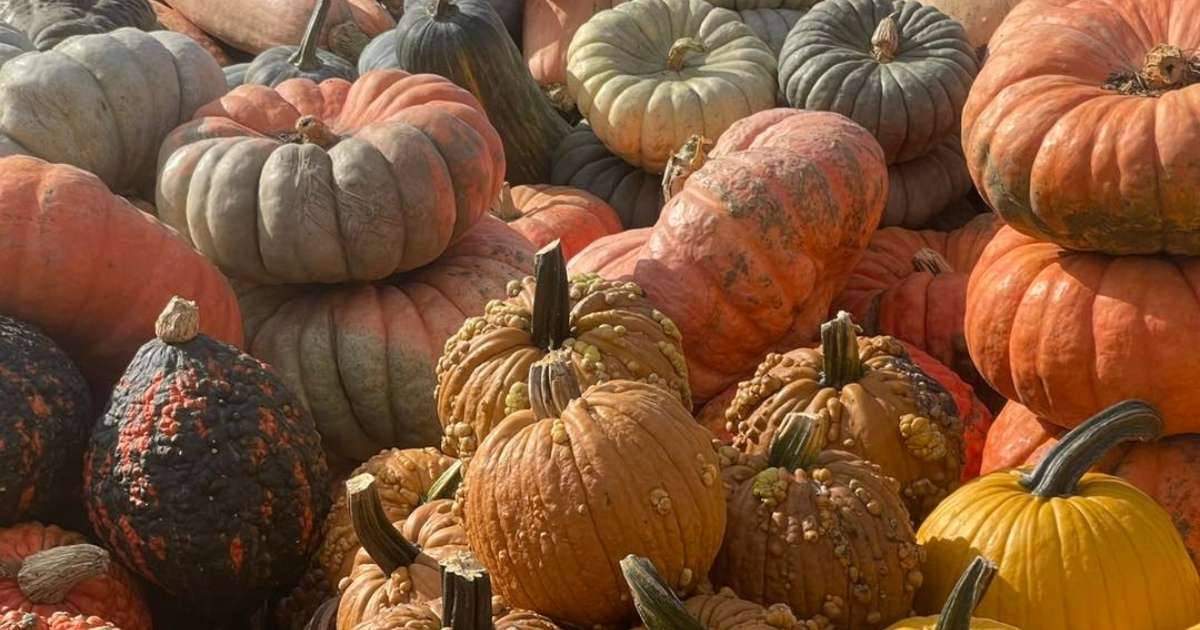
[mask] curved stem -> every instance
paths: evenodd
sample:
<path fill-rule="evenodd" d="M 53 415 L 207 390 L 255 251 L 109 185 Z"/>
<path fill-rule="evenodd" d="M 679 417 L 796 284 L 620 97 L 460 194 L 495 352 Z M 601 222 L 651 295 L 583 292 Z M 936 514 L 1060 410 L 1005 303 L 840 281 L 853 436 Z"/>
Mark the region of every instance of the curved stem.
<path fill-rule="evenodd" d="M 110 559 L 107 551 L 92 544 L 77 544 L 46 549 L 25 557 L 16 577 L 19 589 L 30 602 L 41 605 L 60 604 L 75 586 L 84 581 L 107 574 L 110 567 Z"/>
<path fill-rule="evenodd" d="M 524 215 L 516 208 L 512 195 L 511 187 L 508 182 L 504 182 L 501 189 L 496 207 L 493 214 L 505 222 L 512 222 L 519 219 Z"/>
<path fill-rule="evenodd" d="M 857 339 L 857 327 L 853 322 L 849 313 L 841 310 L 834 319 L 822 325 L 821 332 L 824 371 L 822 382 L 824 386 L 840 389 L 860 379 L 864 372 Z"/>
<path fill-rule="evenodd" d="M 900 48 L 900 34 L 897 19 L 897 14 L 893 13 L 879 23 L 872 35 L 871 42 L 871 56 L 880 63 L 888 63 L 894 60 Z"/>
<path fill-rule="evenodd" d="M 704 52 L 704 48 L 700 41 L 694 38 L 686 37 L 674 42 L 668 52 L 666 63 L 668 69 L 675 72 L 679 72 L 684 67 L 687 53 L 690 52 Z"/>
<path fill-rule="evenodd" d="M 794 412 L 788 414 L 773 438 L 768 457 L 768 466 L 790 470 L 808 469 L 820 454 L 822 440 L 818 439 L 819 420 L 816 416 L 806 413 Z"/>
<path fill-rule="evenodd" d="M 528 388 L 530 407 L 538 419 L 554 418 L 559 416 L 571 401 L 581 396 L 581 388 L 570 360 L 562 356 L 552 354 L 546 358 L 530 366 Z"/>
<path fill-rule="evenodd" d="M 324 601 L 316 610 L 308 622 L 304 627 L 304 630 L 336 630 L 337 611 L 340 603 L 340 595 L 335 595 Z"/>
<path fill-rule="evenodd" d="M 293 55 L 289 58 L 289 62 L 301 70 L 310 71 L 320 68 L 322 64 L 317 56 L 317 52 L 321 33 L 332 4 L 332 0 L 317 0 L 316 4 L 299 47 Z"/>
<path fill-rule="evenodd" d="M 1163 421 L 1160 412 L 1150 404 L 1137 400 L 1127 400 L 1108 407 L 1064 435 L 1032 472 L 1023 474 L 1019 483 L 1035 496 L 1044 498 L 1072 496 L 1080 479 L 1102 457 L 1117 444 L 1127 441 L 1153 441 L 1162 435 Z"/>
<path fill-rule="evenodd" d="M 157 338 L 165 344 L 181 344 L 193 340 L 199 333 L 199 311 L 197 303 L 177 296 L 173 296 L 155 322 L 155 333 Z"/>
<path fill-rule="evenodd" d="M 375 477 L 369 473 L 363 473 L 346 481 L 348 507 L 352 526 L 361 545 L 372 559 L 386 575 L 390 575 L 399 568 L 412 564 L 421 553 L 418 547 L 406 539 L 389 521 L 384 510 L 377 490 Z"/>
<path fill-rule="evenodd" d="M 915 271 L 920 272 L 926 272 L 936 275 L 943 273 L 949 273 L 955 271 L 950 264 L 941 254 L 929 248 L 922 248 L 912 257 L 912 264 Z"/>
<path fill-rule="evenodd" d="M 636 610 L 648 630 L 704 630 L 704 626 L 688 613 L 683 603 L 669 587 L 651 562 L 646 558 L 630 554 L 620 561 L 621 570 L 633 594 Z"/>
<path fill-rule="evenodd" d="M 492 619 L 492 592 L 490 577 L 480 562 L 469 552 L 461 552 L 450 557 L 442 564 L 442 625 L 453 630 L 488 630 L 494 627 Z"/>
<path fill-rule="evenodd" d="M 560 241 L 556 239 L 535 254 L 535 287 L 531 325 L 531 339 L 533 344 L 545 351 L 560 348 L 570 334 L 570 296 L 568 279 L 565 261 Z"/>
<path fill-rule="evenodd" d="M 977 556 L 972 562 L 956 584 L 942 610 L 934 630 L 971 630 L 971 617 L 986 593 L 997 570 L 997 566 L 982 556 Z"/>
<path fill-rule="evenodd" d="M 326 149 L 330 148 L 339 142 L 340 138 L 332 131 L 324 121 L 314 115 L 305 115 L 296 120 L 295 129 L 302 143 L 313 144 Z"/>
<path fill-rule="evenodd" d="M 453 464 L 436 479 L 422 499 L 422 503 L 427 503 L 441 499 L 449 499 L 453 498 L 463 479 L 461 460 L 455 460 Z"/>

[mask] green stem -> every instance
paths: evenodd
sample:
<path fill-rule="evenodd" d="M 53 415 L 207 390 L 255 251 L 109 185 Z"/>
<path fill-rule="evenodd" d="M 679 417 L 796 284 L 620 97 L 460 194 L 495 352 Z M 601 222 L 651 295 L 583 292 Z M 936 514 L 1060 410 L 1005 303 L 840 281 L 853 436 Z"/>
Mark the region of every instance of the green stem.
<path fill-rule="evenodd" d="M 648 630 L 705 630 L 703 625 L 688 613 L 682 601 L 668 586 L 649 559 L 633 555 L 628 555 L 620 563 L 622 572 L 633 594 L 636 610 Z"/>
<path fill-rule="evenodd" d="M 408 540 L 390 523 L 384 510 L 377 490 L 375 477 L 369 473 L 363 473 L 346 481 L 348 507 L 352 526 L 362 547 L 386 575 L 390 575 L 399 568 L 412 564 L 420 555 L 420 549 Z"/>
<path fill-rule="evenodd" d="M 1113 405 L 1095 415 L 1063 436 L 1031 473 L 1022 474 L 1021 485 L 1035 496 L 1044 498 L 1072 496 L 1082 476 L 1113 447 L 1125 441 L 1152 441 L 1161 436 L 1164 422 L 1159 411 L 1148 403 L 1138 400 L 1128 400 Z"/>
<path fill-rule="evenodd" d="M 768 457 L 768 466 L 790 470 L 808 469 L 820 454 L 822 440 L 818 439 L 819 420 L 816 416 L 806 413 L 793 412 L 788 414 L 773 438 Z"/>
<path fill-rule="evenodd" d="M 528 394 L 531 408 L 538 419 L 554 418 L 559 416 L 571 401 L 581 396 L 581 389 L 572 364 L 568 357 L 552 354 L 546 358 L 531 365 L 529 371 Z"/>
<path fill-rule="evenodd" d="M 531 327 L 531 337 L 533 344 L 545 351 L 559 348 L 570 335 L 570 303 L 569 286 L 565 260 L 560 241 L 556 239 L 535 254 L 535 287 Z"/>
<path fill-rule="evenodd" d="M 840 389 L 851 383 L 858 381 L 864 375 L 864 368 L 862 363 L 857 340 L 857 327 L 853 322 L 849 313 L 841 310 L 834 319 L 822 325 L 821 332 L 824 374 L 822 381 L 823 386 Z"/>
<path fill-rule="evenodd" d="M 322 64 L 317 56 L 320 36 L 332 4 L 332 0 L 318 0 L 310 19 L 300 45 L 296 51 L 289 59 L 289 63 L 304 71 L 311 71 L 320 68 Z"/>
<path fill-rule="evenodd" d="M 453 630 L 489 630 L 494 627 L 492 619 L 492 592 L 489 575 L 481 564 L 470 552 L 461 552 L 447 559 L 442 566 L 442 598 L 443 604 L 442 625 Z"/>
<path fill-rule="evenodd" d="M 436 479 L 422 499 L 422 503 L 427 503 L 441 499 L 449 499 L 453 498 L 463 479 L 461 460 L 455 460 L 453 464 Z"/>
<path fill-rule="evenodd" d="M 972 562 L 956 584 L 942 610 L 934 630 L 970 630 L 973 613 L 983 598 L 997 570 L 997 566 L 982 556 L 977 556 Z"/>

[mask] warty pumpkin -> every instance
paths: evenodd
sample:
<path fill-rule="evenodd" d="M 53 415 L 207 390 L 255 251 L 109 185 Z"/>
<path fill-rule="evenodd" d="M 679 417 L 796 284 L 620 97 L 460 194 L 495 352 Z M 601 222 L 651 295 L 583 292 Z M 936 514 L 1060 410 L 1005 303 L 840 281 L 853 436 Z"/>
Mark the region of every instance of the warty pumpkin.
<path fill-rule="evenodd" d="M 564 259 L 568 261 L 579 251 L 595 239 L 622 231 L 622 222 L 610 205 L 588 192 L 570 187 L 544 185 L 511 187 L 506 184 L 502 189 L 497 203 L 491 212 L 524 236 L 536 247 L 543 247 L 557 240 L 561 242 Z"/>
<path fill-rule="evenodd" d="M 221 45 L 175 9 L 157 0 L 150 0 L 150 5 L 159 24 L 165 29 L 186 35 L 198 44 L 216 60 L 224 68 L 233 63 L 228 53 Z"/>
<path fill-rule="evenodd" d="M 887 194 L 886 173 L 880 146 L 862 127 L 838 114 L 779 109 L 761 112 L 735 123 L 717 142 L 706 164 L 686 181 L 680 193 L 667 204 L 657 225 L 644 232 L 629 232 L 597 240 L 572 261 L 572 273 L 595 272 L 605 278 L 631 278 L 680 329 L 694 398 L 710 399 L 754 367 L 771 348 L 808 343 L 827 314 L 828 306 L 860 257 L 879 220 Z M 588 254 L 597 248 L 606 250 L 602 257 Z"/>
<path fill-rule="evenodd" d="M 610 204 L 617 213 L 626 230 L 652 226 L 657 220 L 664 201 L 658 176 L 633 166 L 611 153 L 600 140 L 586 121 L 580 121 L 555 149 L 552 158 L 551 184 L 568 186 L 587 191 Z"/>
<path fill-rule="evenodd" d="M 938 615 L 905 619 L 888 626 L 887 630 L 1018 630 L 1012 626 L 988 619 L 973 617 L 973 612 L 989 587 L 996 572 L 996 565 L 983 557 L 976 557 L 958 580 Z"/>
<path fill-rule="evenodd" d="M 534 250 L 526 240 L 494 217 L 486 216 L 431 265 L 373 283 L 340 285 L 238 286 L 238 293 L 245 316 L 249 351 L 274 367 L 295 394 L 313 413 L 327 453 L 336 461 L 356 463 L 368 459 L 386 447 L 435 446 L 442 435 L 434 392 L 437 379 L 435 368 L 447 342 L 471 315 L 483 312 L 488 300 L 505 293 L 508 283 L 530 273 Z"/>
<path fill-rule="evenodd" d="M 170 131 L 189 118 L 201 106 L 226 92 L 226 80 L 215 60 L 188 36 L 168 31 L 148 33 L 126 27 L 109 33 L 77 37 L 50 51 L 22 56 L 0 66 L 0 155 L 30 155 L 52 162 L 74 165 L 95 174 L 117 193 L 137 193 L 151 189 L 159 146 Z"/>
<path fill-rule="evenodd" d="M 578 625 L 615 624 L 627 619 L 634 610 L 618 562 L 630 553 L 645 556 L 656 564 L 674 587 L 687 594 L 706 576 L 725 532 L 726 513 L 717 460 L 707 431 L 698 426 L 678 398 L 663 388 L 635 381 L 609 380 L 581 391 L 570 360 L 555 357 L 531 366 L 529 380 L 530 408 L 509 415 L 484 441 L 465 470 L 465 516 L 470 546 L 490 572 L 494 589 L 511 605 L 539 612 L 562 623 Z"/>
<path fill-rule="evenodd" d="M 359 75 L 355 65 L 334 53 L 318 48 L 318 42 L 334 0 L 317 0 L 310 20 L 299 45 L 287 45 L 272 47 L 257 55 L 247 69 L 243 83 L 274 87 L 286 80 L 296 78 L 305 78 L 318 83 L 327 79 L 338 78 L 352 81 Z"/>
<path fill-rule="evenodd" d="M 880 225 L 884 226 L 925 227 L 935 218 L 971 192 L 973 185 L 962 150 L 961 139 L 955 134 L 941 141 L 926 154 L 905 162 L 895 163 L 889 166 L 889 199 Z"/>
<path fill-rule="evenodd" d="M 106 33 L 125 27 L 130 27 L 146 31 L 156 30 L 158 25 L 155 13 L 147 0 L 6 0 L 0 3 L 0 22 L 5 22 L 25 32 L 39 50 L 50 50 L 71 36 Z"/>
<path fill-rule="evenodd" d="M 0 613 L 0 630 L 122 630 L 114 625 L 97 617 L 92 617 L 59 612 L 46 616 L 14 610 Z"/>
<path fill-rule="evenodd" d="M 197 304 L 174 297 L 155 324 L 156 337 L 140 349 L 113 393 L 103 417 L 96 423 L 84 461 L 84 494 L 93 528 L 123 563 L 170 594 L 203 610 L 206 616 L 239 615 L 257 608 L 268 594 L 299 579 L 308 557 L 320 540 L 322 522 L 330 506 L 329 475 L 312 418 L 268 366 L 226 344 L 199 333 Z"/>
<path fill-rule="evenodd" d="M 962 24 L 967 34 L 968 40 L 975 48 L 977 56 L 981 61 L 985 60 L 989 42 L 993 34 L 1002 23 L 1007 15 L 1021 0 L 918 0 L 923 4 L 934 7 Z"/>
<path fill-rule="evenodd" d="M 761 603 L 780 602 L 788 604 L 805 627 L 877 628 L 908 615 L 921 580 L 922 551 L 916 544 L 909 514 L 899 493 L 900 484 L 873 464 L 850 452 L 828 449 L 834 425 L 808 413 L 788 413 L 769 445 L 769 451 L 747 456 L 727 446 L 722 477 L 727 488 L 729 517 L 724 541 L 711 575 L 718 586 L 728 586 L 743 597 Z"/>
<path fill-rule="evenodd" d="M 0 530 L 0 611 L 17 611 L 47 617 L 57 613 L 103 617 L 128 630 L 151 630 L 150 614 L 139 583 L 125 568 L 110 560 L 107 551 L 88 543 L 83 535 L 35 522 L 27 522 Z"/>
<path fill-rule="evenodd" d="M 685 602 L 681 601 L 647 558 L 631 555 L 623 559 L 620 564 L 626 582 L 629 586 L 638 613 L 645 625 L 635 630 L 788 630 L 799 627 L 792 611 L 784 604 L 776 604 L 766 607 L 737 597 L 731 589 L 725 588 L 716 593 L 704 593 L 693 596 Z"/>
<path fill-rule="evenodd" d="M 790 32 L 780 55 L 779 85 L 787 104 L 797 108 L 832 111 L 844 114 L 868 129 L 880 141 L 889 165 L 925 156 L 959 129 L 960 114 L 979 66 L 962 25 L 931 7 L 925 7 L 913 0 L 824 0 L 807 13 Z"/>
<path fill-rule="evenodd" d="M 918 531 L 918 540 L 926 550 L 925 581 L 917 597 L 916 609 L 923 614 L 938 610 L 966 566 L 978 555 L 1000 563 L 993 587 L 976 608 L 978 615 L 1027 630 L 1093 628 L 1097 630 L 1182 628 L 1200 618 L 1200 577 L 1168 515 L 1142 492 L 1116 477 L 1086 472 L 1109 448 L 1122 441 L 1156 439 L 1164 424 L 1154 408 L 1140 401 L 1124 401 L 1105 410 L 1064 437 L 1037 467 L 993 473 L 962 487 L 935 508 Z"/>
<path fill-rule="evenodd" d="M 442 75 L 468 90 L 478 98 L 504 144 L 508 180 L 514 184 L 540 184 L 548 181 L 551 168 L 550 154 L 569 131 L 567 123 L 559 116 L 531 77 L 515 44 L 488 0 L 438 0 L 407 10 L 396 29 L 396 57 L 400 67 L 411 72 L 424 72 Z"/>
<path fill-rule="evenodd" d="M 1100 251 L 1117 255 L 1163 253 L 1200 255 L 1200 197 L 1197 193 L 1194 148 L 1200 140 L 1194 112 L 1200 95 L 1200 59 L 1194 51 L 1200 46 L 1200 6 L 1183 0 L 1089 0 L 1077 2 L 1030 2 L 1017 5 L 993 38 L 989 60 L 963 111 L 963 143 L 971 174 L 985 200 L 1013 229 L 1073 250 Z"/>
<path fill-rule="evenodd" d="M 621 4 L 624 0 L 525 0 L 523 14 L 522 53 L 530 73 L 560 110 L 569 111 L 576 108 L 567 88 L 566 70 L 568 49 L 576 32 L 595 14 Z"/>
<path fill-rule="evenodd" d="M 963 427 L 963 468 L 959 480 L 964 483 L 979 476 L 987 437 L 993 422 L 993 415 L 988 407 L 976 393 L 972 385 L 966 382 L 950 368 L 918 348 L 907 342 L 901 341 L 911 360 L 920 370 L 940 384 L 952 397 Z"/>
<path fill-rule="evenodd" d="M 9 60 L 23 53 L 32 51 L 36 49 L 33 43 L 24 32 L 0 20 L 0 67 Z"/>
<path fill-rule="evenodd" d="M 314 8 L 318 0 L 170 0 L 171 6 L 208 33 L 237 49 L 254 55 L 276 46 L 292 45 L 301 40 Z M 346 58 L 357 58 L 357 52 L 351 44 L 379 34 L 394 27 L 395 21 L 384 7 L 375 0 L 335 0 L 327 20 L 327 25 L 318 44 Z"/>
<path fill-rule="evenodd" d="M 715 139 L 737 120 L 774 106 L 776 91 L 774 79 L 777 64 L 774 55 L 732 11 L 715 8 L 702 0 L 632 0 L 593 17 L 576 32 L 567 54 L 567 85 L 572 98 L 606 147 L 626 162 L 662 174 L 669 156 L 694 133 Z M 662 28 L 645 28 L 650 23 Z"/>
<path fill-rule="evenodd" d="M 157 194 L 159 215 L 231 276 L 261 284 L 379 280 L 432 263 L 488 210 L 503 184 L 505 158 L 499 139 L 478 102 L 468 92 L 435 75 L 413 75 L 397 70 L 378 70 L 354 81 L 290 79 L 274 89 L 246 84 L 200 109 L 193 121 L 174 130 L 161 149 Z"/>

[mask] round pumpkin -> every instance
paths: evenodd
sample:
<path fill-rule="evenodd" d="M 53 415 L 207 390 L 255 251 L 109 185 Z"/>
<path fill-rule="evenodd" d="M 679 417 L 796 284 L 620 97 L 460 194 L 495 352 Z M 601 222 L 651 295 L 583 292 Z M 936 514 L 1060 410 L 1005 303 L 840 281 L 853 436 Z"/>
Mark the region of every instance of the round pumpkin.
<path fill-rule="evenodd" d="M 715 139 L 737 120 L 775 106 L 775 56 L 732 11 L 717 9 L 702 0 L 632 0 L 593 17 L 576 32 L 567 54 L 567 84 L 571 96 L 602 142 L 625 162 L 662 174 L 669 156 L 694 133 Z M 661 28 L 647 28 L 645 24 L 657 24 Z"/>
<path fill-rule="evenodd" d="M 889 168 L 889 196 L 881 226 L 923 227 L 971 192 L 973 185 L 963 154 L 960 137 L 956 134 L 947 138 L 932 148 L 929 153 L 905 162 L 892 164 Z"/>
<path fill-rule="evenodd" d="M 575 34 L 593 15 L 620 4 L 625 0 L 526 0 L 524 4 L 522 48 L 523 56 L 530 73 L 548 94 L 568 94 L 566 71 L 568 49 Z M 561 109 L 570 110 L 575 108 L 574 100 L 568 99 L 555 104 Z"/>
<path fill-rule="evenodd" d="M 397 38 L 393 29 L 376 36 L 363 48 L 357 62 L 357 71 L 360 76 L 376 69 L 398 68 L 398 63 L 395 58 Z"/>
<path fill-rule="evenodd" d="M 51 525 L 30 522 L 0 529 L 0 611 L 18 611 L 45 617 L 58 613 L 103 617 L 128 630 L 151 630 L 151 618 L 141 587 L 126 569 L 110 560 L 107 552 L 87 542 L 84 536 Z"/>
<path fill-rule="evenodd" d="M 157 194 L 159 215 L 232 276 L 258 283 L 373 281 L 430 264 L 473 225 L 495 200 L 503 181 L 504 156 L 499 139 L 477 101 L 469 93 L 434 75 L 413 75 L 397 70 L 378 70 L 351 83 L 335 78 L 317 84 L 304 78 L 288 80 L 274 89 L 246 84 L 200 110 L 193 121 L 176 129 L 162 146 Z"/>
<path fill-rule="evenodd" d="M 506 185 L 501 190 L 499 201 L 492 211 L 494 215 L 503 220 L 537 247 L 543 247 L 556 240 L 561 241 L 564 259 L 568 261 L 579 251 L 595 239 L 622 231 L 621 221 L 611 206 L 588 192 L 570 187 L 542 185 L 510 187 Z"/>
<path fill-rule="evenodd" d="M 292 45 L 301 40 L 318 0 L 170 0 L 170 5 L 206 32 L 235 48 L 254 55 L 276 46 Z M 318 44 L 346 58 L 355 57 L 354 51 L 338 45 L 358 39 L 362 35 L 373 37 L 394 27 L 396 23 L 385 7 L 376 0 L 335 0 L 327 19 L 327 25 Z"/>
<path fill-rule="evenodd" d="M 996 572 L 996 565 L 982 557 L 976 557 L 962 574 L 938 615 L 905 619 L 888 626 L 887 630 L 1018 630 L 1012 626 L 988 619 L 973 617 L 973 611 L 986 592 Z"/>
<path fill-rule="evenodd" d="M 789 31 L 807 11 L 805 10 L 778 8 L 755 8 L 738 11 L 739 17 L 768 47 L 778 60 Z"/>
<path fill-rule="evenodd" d="M 435 399 L 435 367 L 448 339 L 455 335 L 469 315 L 482 313 L 489 299 L 504 293 L 509 282 L 529 274 L 534 251 L 527 241 L 496 218 L 485 217 L 432 264 L 376 283 L 326 286 L 239 286 L 239 296 L 246 319 L 249 352 L 272 365 L 291 389 L 313 413 L 327 453 L 334 461 L 363 462 L 385 448 L 437 445 L 442 434 Z"/>
<path fill-rule="evenodd" d="M 934 7 L 962 24 L 967 33 L 968 41 L 975 47 L 978 58 L 982 61 L 986 56 L 988 44 L 993 34 L 1002 23 L 1007 15 L 1021 0 L 918 0 L 923 4 Z"/>
<path fill-rule="evenodd" d="M 188 36 L 168 31 L 146 33 L 129 27 L 108 33 L 78 37 L 51 51 L 21 56 L 0 66 L 0 155 L 30 155 L 52 162 L 74 165 L 95 174 L 118 193 L 139 193 L 152 187 L 158 149 L 169 132 L 190 117 L 201 106 L 226 92 L 226 80 L 216 61 Z"/>
<path fill-rule="evenodd" d="M 304 78 L 318 83 L 327 79 L 337 78 L 353 81 L 358 75 L 356 66 L 334 53 L 317 48 L 319 39 L 334 0 L 317 0 L 311 19 L 298 46 L 292 45 L 276 46 L 257 55 L 246 71 L 243 83 L 274 87 L 286 80 L 296 78 Z"/>
<path fill-rule="evenodd" d="M 150 5 L 159 24 L 166 29 L 186 35 L 198 44 L 207 52 L 224 68 L 233 63 L 229 55 L 221 45 L 175 9 L 157 0 L 150 0 Z"/>
<path fill-rule="evenodd" d="M 872 132 L 882 145 L 888 164 L 904 162 L 925 156 L 959 129 L 960 114 L 979 66 L 962 25 L 931 7 L 926 7 L 912 0 L 824 0 L 807 13 L 790 32 L 780 55 L 779 85 L 787 104 L 797 108 L 832 111 L 847 115 Z"/>
<path fill-rule="evenodd" d="M 657 221 L 664 201 L 658 176 L 633 166 L 611 153 L 600 140 L 587 122 L 583 121 L 576 125 L 570 133 L 562 140 L 553 153 L 550 180 L 551 185 L 569 186 L 588 192 L 612 205 L 626 230 L 651 226 Z"/>
<path fill-rule="evenodd" d="M 122 630 L 112 624 L 99 618 L 60 612 L 46 616 L 14 610 L 0 613 L 0 630 Z"/>
<path fill-rule="evenodd" d="M 33 43 L 24 32 L 0 20 L 0 67 L 9 60 L 19 55 L 36 49 Z"/>
<path fill-rule="evenodd" d="M 222 68 L 226 80 L 227 88 L 232 90 L 240 86 L 244 83 L 246 73 L 249 70 L 250 62 L 246 62 L 229 65 Z"/>
<path fill-rule="evenodd" d="M 993 588 L 980 602 L 977 615 L 1029 630 L 1093 627 L 1097 630 L 1182 628 L 1200 618 L 1200 577 L 1168 515 L 1154 501 L 1125 481 L 1103 474 L 1086 472 L 1106 450 L 1120 441 L 1156 439 L 1164 423 L 1153 407 L 1139 401 L 1126 401 L 1110 407 L 1067 435 L 1036 468 L 995 472 L 964 486 L 940 504 L 918 530 L 918 540 L 926 550 L 925 581 L 917 597 L 916 611 L 927 614 L 940 608 L 963 570 L 979 554 L 999 565 Z"/>
<path fill-rule="evenodd" d="M 725 538 L 711 576 L 717 585 L 730 587 L 741 596 L 760 603 L 777 602 L 787 603 L 799 618 L 808 619 L 818 627 L 876 627 L 900 619 L 910 612 L 916 588 L 921 585 L 923 553 L 916 543 L 908 511 L 900 495 L 897 481 L 881 472 L 879 467 L 850 452 L 825 449 L 833 426 L 814 415 L 790 412 L 772 439 L 768 453 L 746 456 L 734 451 L 733 460 L 721 473 L 728 490 L 729 518 Z"/>
<path fill-rule="evenodd" d="M 131 27 L 149 32 L 158 28 L 156 15 L 147 0 L 8 0 L 0 5 L 0 22 L 5 22 L 25 32 L 39 50 L 50 50 L 71 36 L 107 33 L 125 27 Z"/>
<path fill-rule="evenodd" d="M 321 524 L 330 506 L 328 473 L 313 420 L 277 376 L 266 365 L 230 346 L 198 333 L 200 312 L 195 304 L 174 297 L 155 324 L 156 336 L 138 351 L 114 392 L 103 417 L 96 423 L 84 461 L 84 492 L 90 519 L 98 535 L 124 564 L 179 599 L 197 606 L 213 617 L 254 610 L 266 595 L 298 580 L 321 535 Z"/>

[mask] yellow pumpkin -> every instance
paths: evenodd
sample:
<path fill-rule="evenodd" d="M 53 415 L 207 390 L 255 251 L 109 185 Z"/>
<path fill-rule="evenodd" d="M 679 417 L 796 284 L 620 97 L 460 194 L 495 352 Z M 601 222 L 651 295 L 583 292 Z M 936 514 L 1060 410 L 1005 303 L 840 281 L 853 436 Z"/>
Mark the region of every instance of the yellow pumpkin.
<path fill-rule="evenodd" d="M 973 613 L 980 600 L 986 592 L 997 570 L 996 565 L 982 556 L 977 556 L 962 575 L 938 615 L 904 619 L 888 626 L 886 630 L 1017 630 L 1014 626 L 984 618 L 974 617 Z"/>
<path fill-rule="evenodd" d="M 1156 409 L 1141 401 L 1127 401 L 1111 406 L 1064 436 L 1036 468 L 1000 471 L 981 478 L 953 493 L 930 514 L 916 536 L 926 550 L 925 581 L 916 599 L 916 611 L 926 614 L 941 607 L 964 568 L 977 554 L 1000 563 L 993 590 L 982 599 L 976 614 L 1028 630 L 1086 629 L 1091 630 L 1176 630 L 1200 620 L 1200 578 L 1168 514 L 1146 495 L 1118 477 L 1086 472 L 1108 449 L 1125 440 L 1153 440 L 1162 433 L 1162 417 Z"/>

